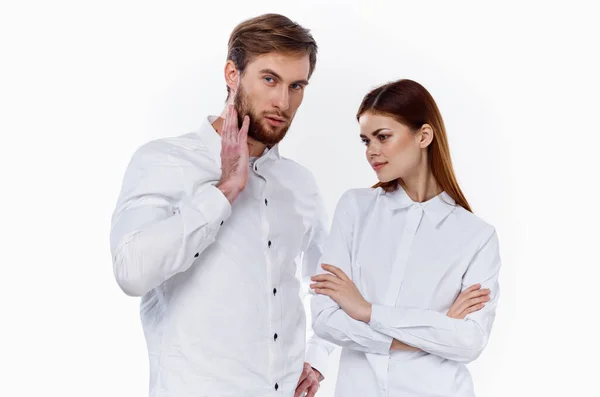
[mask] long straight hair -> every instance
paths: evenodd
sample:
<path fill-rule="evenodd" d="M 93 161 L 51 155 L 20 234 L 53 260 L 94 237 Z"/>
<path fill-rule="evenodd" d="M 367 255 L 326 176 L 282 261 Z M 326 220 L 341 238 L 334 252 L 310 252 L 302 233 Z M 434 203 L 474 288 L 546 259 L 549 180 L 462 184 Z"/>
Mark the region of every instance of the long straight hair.
<path fill-rule="evenodd" d="M 445 126 L 440 112 L 431 94 L 420 84 L 411 80 L 404 79 L 386 84 L 374 89 L 364 97 L 357 114 L 357 120 L 366 113 L 391 117 L 400 123 L 407 126 L 416 132 L 425 124 L 429 124 L 434 132 L 434 137 L 428 148 L 428 161 L 434 177 L 439 186 L 459 205 L 471 212 L 471 208 L 459 186 L 453 169 Z M 373 188 L 381 187 L 387 192 L 396 190 L 401 183 L 400 178 L 389 182 L 380 182 L 374 185 Z"/>

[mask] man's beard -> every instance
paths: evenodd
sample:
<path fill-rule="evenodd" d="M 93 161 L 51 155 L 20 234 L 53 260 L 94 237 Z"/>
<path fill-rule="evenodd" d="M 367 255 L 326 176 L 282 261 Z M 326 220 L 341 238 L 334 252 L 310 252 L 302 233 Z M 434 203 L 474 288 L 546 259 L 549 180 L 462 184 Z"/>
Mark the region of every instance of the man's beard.
<path fill-rule="evenodd" d="M 248 134 L 249 137 L 268 146 L 272 146 L 280 142 L 285 136 L 291 123 L 291 119 L 286 113 L 270 113 L 261 115 L 257 115 L 254 109 L 251 105 L 246 94 L 241 84 L 234 98 L 234 107 L 237 112 L 238 124 L 241 129 L 244 116 L 248 115 L 250 119 Z M 284 124 L 278 128 L 267 124 L 264 117 L 269 115 L 274 115 L 285 119 Z"/>

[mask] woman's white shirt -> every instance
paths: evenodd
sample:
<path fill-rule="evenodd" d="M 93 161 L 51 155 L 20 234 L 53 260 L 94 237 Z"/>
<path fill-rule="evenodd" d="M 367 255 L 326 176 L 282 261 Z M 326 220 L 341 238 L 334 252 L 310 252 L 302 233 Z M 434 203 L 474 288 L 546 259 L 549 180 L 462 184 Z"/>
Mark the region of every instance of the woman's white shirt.
<path fill-rule="evenodd" d="M 321 262 L 339 267 L 354 281 L 364 298 L 374 306 L 369 324 L 351 318 L 328 296 L 314 294 L 311 304 L 313 329 L 318 336 L 343 347 L 335 396 L 474 396 L 473 384 L 466 364 L 478 357 L 487 344 L 494 319 L 499 293 L 498 277 L 501 264 L 497 235 L 493 227 L 459 205 L 445 192 L 423 203 L 413 202 L 402 188 L 390 193 L 384 192 L 382 188 L 350 189 L 339 200 Z M 482 310 L 469 314 L 463 321 L 445 316 L 447 311 L 461 291 L 476 283 L 491 290 L 490 299 Z M 389 351 L 393 338 L 423 350 L 418 352 Z"/>

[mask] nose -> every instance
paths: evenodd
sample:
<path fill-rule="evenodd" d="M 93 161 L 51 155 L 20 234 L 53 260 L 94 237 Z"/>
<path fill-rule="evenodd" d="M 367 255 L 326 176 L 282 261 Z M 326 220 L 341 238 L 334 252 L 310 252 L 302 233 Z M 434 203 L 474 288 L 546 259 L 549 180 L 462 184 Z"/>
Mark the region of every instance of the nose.
<path fill-rule="evenodd" d="M 287 88 L 283 88 L 281 89 L 276 92 L 273 105 L 281 111 L 283 112 L 287 110 L 289 107 L 289 94 Z"/>
<path fill-rule="evenodd" d="M 366 152 L 367 158 L 369 159 L 376 158 L 378 155 L 379 157 L 379 151 L 376 145 L 371 142 L 367 147 Z"/>

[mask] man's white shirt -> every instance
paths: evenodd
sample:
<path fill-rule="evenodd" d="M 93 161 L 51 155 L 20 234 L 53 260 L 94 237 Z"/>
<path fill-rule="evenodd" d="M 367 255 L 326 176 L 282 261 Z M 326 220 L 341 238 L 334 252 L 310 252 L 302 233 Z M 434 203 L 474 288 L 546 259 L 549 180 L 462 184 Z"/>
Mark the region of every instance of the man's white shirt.
<path fill-rule="evenodd" d="M 276 145 L 249 164 L 249 175 L 246 187 L 232 205 L 215 185 L 221 177 L 221 139 L 211 124 L 217 117 L 209 116 L 199 131 L 177 137 L 160 139 L 147 143 L 137 150 L 127 168 L 112 219 L 110 241 L 116 281 L 127 295 L 141 296 L 141 319 L 147 343 L 150 365 L 150 396 L 249 396 L 293 396 L 305 361 L 322 372 L 333 345 L 312 335 L 307 342 L 305 313 L 301 297 L 302 285 L 296 274 L 298 268 L 304 281 L 316 273 L 327 232 L 324 205 L 313 176 L 302 166 L 281 156 Z"/>

